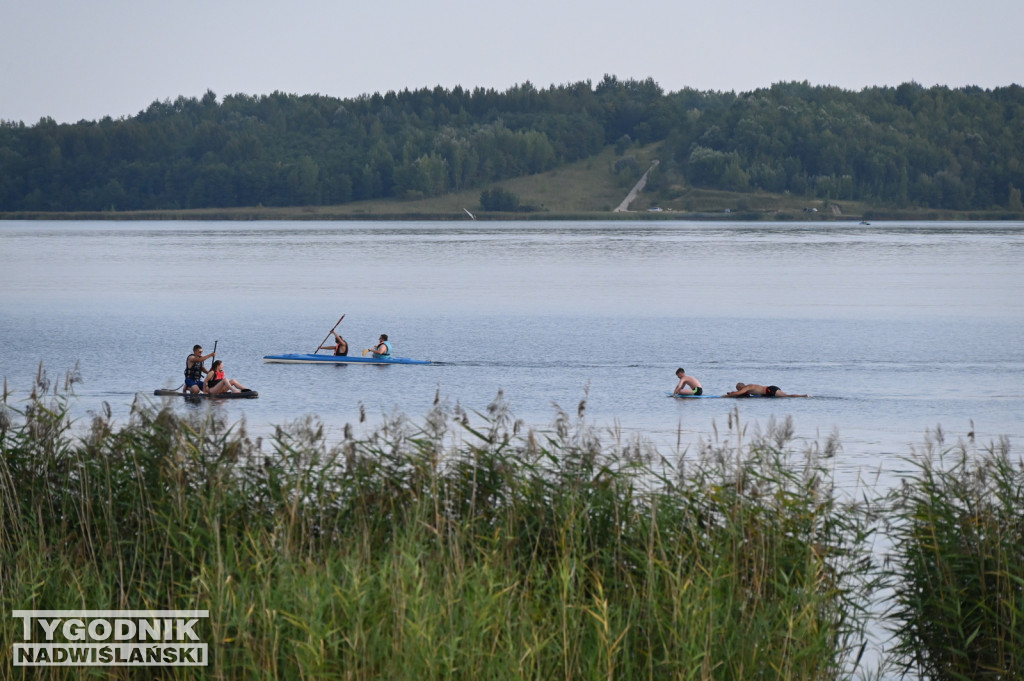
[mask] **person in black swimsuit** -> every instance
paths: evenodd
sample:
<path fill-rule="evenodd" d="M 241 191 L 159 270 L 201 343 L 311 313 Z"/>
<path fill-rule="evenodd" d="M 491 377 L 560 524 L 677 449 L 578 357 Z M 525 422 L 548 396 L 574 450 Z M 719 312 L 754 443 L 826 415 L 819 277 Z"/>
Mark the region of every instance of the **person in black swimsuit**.
<path fill-rule="evenodd" d="M 212 395 L 221 394 L 227 392 L 250 392 L 250 390 L 234 379 L 227 378 L 223 369 L 223 362 L 220 360 L 215 360 L 207 374 L 204 383 L 205 392 Z"/>

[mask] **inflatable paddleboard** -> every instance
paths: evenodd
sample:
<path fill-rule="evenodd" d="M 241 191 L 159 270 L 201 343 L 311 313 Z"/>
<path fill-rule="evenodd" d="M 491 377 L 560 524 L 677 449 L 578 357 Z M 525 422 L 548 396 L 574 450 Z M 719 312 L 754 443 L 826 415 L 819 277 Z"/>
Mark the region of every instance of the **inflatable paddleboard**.
<path fill-rule="evenodd" d="M 206 398 L 217 399 L 252 399 L 258 397 L 258 392 L 250 390 L 243 392 L 226 392 L 217 394 L 195 393 L 188 392 L 184 394 L 181 390 L 161 389 L 154 390 L 154 395 L 159 396 L 175 396 L 196 399 Z"/>

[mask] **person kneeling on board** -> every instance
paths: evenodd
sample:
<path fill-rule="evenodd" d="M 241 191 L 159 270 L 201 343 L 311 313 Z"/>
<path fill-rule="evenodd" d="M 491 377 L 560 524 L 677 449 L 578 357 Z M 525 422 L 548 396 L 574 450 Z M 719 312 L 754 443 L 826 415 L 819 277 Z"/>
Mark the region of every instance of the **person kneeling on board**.
<path fill-rule="evenodd" d="M 809 395 L 803 395 L 789 394 L 784 392 L 777 386 L 771 385 L 767 386 L 755 384 L 745 384 L 741 382 L 736 384 L 736 390 L 726 394 L 725 397 L 749 397 L 753 396 L 774 397 L 809 397 Z"/>
<path fill-rule="evenodd" d="M 702 395 L 703 391 L 701 383 L 697 379 L 692 376 L 686 375 L 684 368 L 679 368 L 675 373 L 679 380 L 676 387 L 673 392 L 673 395 Z"/>
<path fill-rule="evenodd" d="M 205 360 L 209 359 L 215 356 L 215 351 L 205 356 L 202 353 L 202 346 L 197 344 L 193 349 L 193 353 L 186 358 L 185 379 L 183 389 L 183 394 L 199 394 L 203 389 L 204 379 L 204 375 L 208 373 L 204 365 Z"/>
<path fill-rule="evenodd" d="M 222 394 L 226 392 L 247 392 L 251 391 L 235 380 L 226 378 L 223 368 L 223 362 L 220 360 L 215 360 L 206 376 L 204 383 L 204 388 L 206 392 L 212 395 Z"/>

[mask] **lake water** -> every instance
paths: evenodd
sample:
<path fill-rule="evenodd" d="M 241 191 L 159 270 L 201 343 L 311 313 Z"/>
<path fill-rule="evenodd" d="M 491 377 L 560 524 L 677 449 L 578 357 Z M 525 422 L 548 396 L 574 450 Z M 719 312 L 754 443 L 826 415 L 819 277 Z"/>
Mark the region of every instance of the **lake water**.
<path fill-rule="evenodd" d="M 260 391 L 260 399 L 175 407 L 216 410 L 259 434 L 309 414 L 319 415 L 333 435 L 366 411 L 366 429 L 396 411 L 421 421 L 438 393 L 450 404 L 481 413 L 501 390 L 516 417 L 539 428 L 551 425 L 557 404 L 572 414 L 587 395 L 587 419 L 596 426 L 651 440 L 669 458 L 724 430 L 734 408 L 751 429 L 791 415 L 800 440 L 815 441 L 837 432 L 843 448 L 834 463 L 847 483 L 862 475 L 899 475 L 912 446 L 940 424 L 950 441 L 973 431 L 982 444 L 1006 435 L 1017 451 L 1024 435 L 1024 223 L 751 223 L 705 222 L 523 223 L 316 222 L 0 222 L 0 368 L 16 403 L 25 397 L 40 362 L 55 380 L 77 365 L 84 381 L 76 386 L 75 414 L 83 417 L 107 404 L 122 423 L 139 393 L 149 400 L 155 387 L 180 387 L 185 358 L 194 343 L 217 349 L 229 375 Z M 439 362 L 430 366 L 312 366 L 264 364 L 263 354 L 313 351 L 343 313 L 340 330 L 356 355 L 384 332 L 392 338 L 395 354 Z M 813 399 L 675 400 L 666 396 L 678 366 L 699 378 L 709 394 L 722 394 L 739 381 L 780 385 L 786 392 L 811 393 Z"/>

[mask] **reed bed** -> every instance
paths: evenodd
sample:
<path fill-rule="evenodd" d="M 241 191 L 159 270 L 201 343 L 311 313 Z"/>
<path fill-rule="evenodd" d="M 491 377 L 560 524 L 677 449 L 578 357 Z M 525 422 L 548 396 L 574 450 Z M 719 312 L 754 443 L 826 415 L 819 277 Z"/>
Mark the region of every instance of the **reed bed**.
<path fill-rule="evenodd" d="M 886 571 L 895 594 L 889 616 L 898 644 L 893 651 L 906 670 L 916 669 L 923 677 L 940 681 L 969 679 L 999 681 L 1024 678 L 1024 461 L 1012 459 L 1007 438 L 978 449 L 969 439 L 947 448 L 941 428 L 936 430 L 911 460 L 917 472 L 912 482 L 891 491 L 888 500 L 892 525 L 889 531 L 897 548 Z"/>
<path fill-rule="evenodd" d="M 15 667 L 7 654 L 22 635 L 20 622 L 0 618 L 0 678 L 376 679 L 380 678 L 802 680 L 865 678 L 873 672 L 859 668 L 872 589 L 880 582 L 870 549 L 874 513 L 867 502 L 840 501 L 833 492 L 828 465 L 836 442 L 796 449 L 789 419 L 750 433 L 734 411 L 721 438 L 716 432 L 694 452 L 677 452 L 671 463 L 640 439 L 627 440 L 587 425 L 584 400 L 572 415 L 557 407 L 551 427 L 534 431 L 513 418 L 500 396 L 482 413 L 471 415 L 439 398 L 420 424 L 392 414 L 371 430 L 363 424 L 347 427 L 342 440 L 329 442 L 315 417 L 278 427 L 268 442 L 250 438 L 243 425 L 140 401 L 120 426 L 103 413 L 84 426 L 68 419 L 68 388 L 53 391 L 41 370 L 35 390 L 23 406 L 8 404 L 6 383 L 0 415 L 0 606 L 7 614 L 16 609 L 206 609 L 211 613 L 202 635 L 211 648 L 207 667 Z"/>

